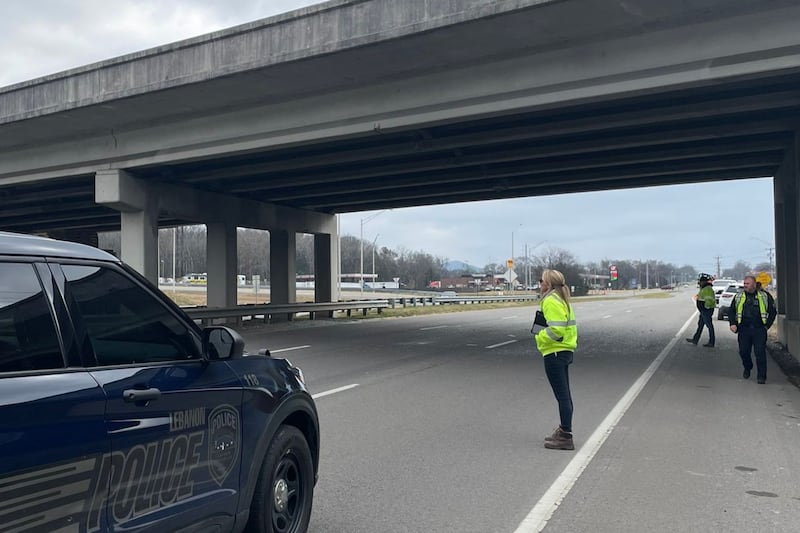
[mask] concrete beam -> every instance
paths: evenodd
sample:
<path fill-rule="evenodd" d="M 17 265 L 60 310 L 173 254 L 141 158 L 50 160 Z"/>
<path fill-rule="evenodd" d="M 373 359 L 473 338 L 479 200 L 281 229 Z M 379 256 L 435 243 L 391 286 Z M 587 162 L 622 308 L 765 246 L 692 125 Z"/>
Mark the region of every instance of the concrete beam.
<path fill-rule="evenodd" d="M 472 57 L 430 70 L 398 73 L 362 86 L 329 88 L 312 95 L 301 93 L 261 104 L 209 114 L 204 104 L 198 114 L 183 113 L 181 121 L 164 121 L 163 114 L 151 125 L 143 127 L 139 116 L 136 127 L 120 124 L 111 135 L 106 131 L 71 142 L 32 143 L 22 144 L 5 154 L 0 164 L 0 181 L 7 183 L 61 177 L 87 170 L 86 162 L 111 161 L 120 168 L 161 164 L 346 137 L 370 135 L 440 123 L 543 109 L 701 85 L 718 85 L 730 80 L 800 71 L 795 22 L 800 16 L 800 5 L 786 5 L 785 1 L 751 14 L 727 10 L 711 21 L 708 16 L 645 32 L 642 19 L 630 20 L 631 28 L 621 25 L 604 38 L 601 30 L 589 24 L 589 34 L 534 49 L 529 43 L 509 43 L 505 52 L 477 61 Z M 555 16 L 557 8 L 579 9 L 582 2 L 555 2 L 537 14 Z M 515 25 L 537 19 L 531 13 L 520 12 L 521 19 L 510 19 Z M 166 102 L 161 92 L 159 104 L 182 109 L 182 101 Z M 596 1 L 597 5 L 618 9 L 621 3 Z M 469 31 L 456 25 L 446 31 Z M 351 65 L 359 77 L 365 73 Z M 248 79 L 239 89 L 250 87 Z M 585 15 L 577 14 L 585 25 Z"/>
<path fill-rule="evenodd" d="M 221 222 L 233 224 L 238 227 L 268 230 L 289 230 L 300 233 L 321 233 L 328 230 L 332 214 L 328 214 L 290 208 L 241 198 L 234 196 L 208 192 L 187 187 L 165 184 L 159 184 L 154 186 L 159 198 L 159 207 L 161 215 L 207 223 Z"/>
<path fill-rule="evenodd" d="M 134 212 L 143 210 L 147 207 L 149 201 L 155 200 L 155 197 L 148 198 L 148 191 L 150 190 L 146 184 L 132 176 L 124 170 L 115 169 L 113 170 L 100 170 L 95 173 L 95 202 L 123 212 Z"/>

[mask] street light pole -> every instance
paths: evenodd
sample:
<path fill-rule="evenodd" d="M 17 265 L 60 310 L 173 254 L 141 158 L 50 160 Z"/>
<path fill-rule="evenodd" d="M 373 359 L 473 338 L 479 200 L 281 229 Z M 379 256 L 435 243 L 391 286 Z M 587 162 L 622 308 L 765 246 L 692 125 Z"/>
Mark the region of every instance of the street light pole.
<path fill-rule="evenodd" d="M 381 214 L 389 210 L 382 210 L 369 216 L 365 218 L 360 219 L 360 279 L 361 293 L 363 298 L 364 286 L 364 253 L 363 230 L 364 224 L 372 220 Z"/>
<path fill-rule="evenodd" d="M 377 233 L 372 243 L 372 281 L 373 285 L 376 280 L 375 273 L 375 260 L 376 242 L 379 235 Z"/>
<path fill-rule="evenodd" d="M 363 274 L 363 232 L 364 220 L 363 217 L 360 221 L 360 240 L 359 238 L 360 244 L 360 290 L 363 298 L 364 286 L 363 288 L 364 283 Z"/>
<path fill-rule="evenodd" d="M 531 268 L 530 261 L 527 255 L 532 252 L 537 248 L 548 241 L 547 240 L 543 240 L 538 243 L 529 249 L 526 243 L 526 256 L 527 270 L 527 274 L 528 278 L 530 278 L 531 272 Z M 528 286 L 530 286 L 530 279 L 529 280 Z"/>
<path fill-rule="evenodd" d="M 510 258 L 513 265 L 514 257 L 514 234 L 516 230 L 523 226 L 521 222 L 512 230 L 511 235 L 511 254 Z M 512 274 L 512 269 L 513 268 L 509 267 L 509 290 L 513 290 L 513 282 L 511 274 Z"/>
<path fill-rule="evenodd" d="M 172 262 L 172 285 L 173 295 L 176 291 L 176 232 L 177 227 L 173 227 L 173 239 Z"/>

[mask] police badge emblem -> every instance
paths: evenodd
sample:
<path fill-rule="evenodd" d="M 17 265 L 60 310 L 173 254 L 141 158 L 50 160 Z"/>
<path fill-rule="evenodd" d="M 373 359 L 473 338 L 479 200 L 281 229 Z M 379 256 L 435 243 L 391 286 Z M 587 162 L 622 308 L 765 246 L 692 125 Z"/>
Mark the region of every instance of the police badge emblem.
<path fill-rule="evenodd" d="M 238 458 L 240 444 L 240 420 L 238 410 L 226 404 L 217 407 L 212 411 L 208 419 L 209 433 L 209 468 L 211 477 L 221 487 L 233 468 Z"/>

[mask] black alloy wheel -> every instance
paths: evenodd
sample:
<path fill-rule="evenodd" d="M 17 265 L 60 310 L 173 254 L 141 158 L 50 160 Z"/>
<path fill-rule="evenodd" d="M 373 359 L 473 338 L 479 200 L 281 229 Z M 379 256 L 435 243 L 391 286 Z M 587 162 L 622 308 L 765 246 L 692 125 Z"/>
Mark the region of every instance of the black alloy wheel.
<path fill-rule="evenodd" d="M 281 426 L 269 447 L 259 477 L 251 508 L 251 513 L 248 531 L 260 533 L 304 533 L 307 529 L 310 519 L 313 498 L 314 476 L 313 463 L 309 447 L 302 433 L 294 426 Z"/>

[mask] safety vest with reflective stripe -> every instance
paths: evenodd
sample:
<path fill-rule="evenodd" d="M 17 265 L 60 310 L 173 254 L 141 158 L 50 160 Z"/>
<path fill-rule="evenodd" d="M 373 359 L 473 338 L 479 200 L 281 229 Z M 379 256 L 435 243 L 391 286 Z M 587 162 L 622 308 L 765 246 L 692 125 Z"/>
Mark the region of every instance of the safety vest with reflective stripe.
<path fill-rule="evenodd" d="M 766 325 L 768 318 L 767 301 L 767 297 L 764 292 L 759 290 L 755 294 L 758 302 L 762 323 L 762 324 Z M 737 324 L 741 324 L 742 320 L 744 305 L 746 298 L 746 292 L 742 292 L 735 295 L 736 303 L 736 312 Z"/>
<path fill-rule="evenodd" d="M 549 326 L 536 333 L 535 338 L 538 350 L 545 356 L 560 351 L 574 351 L 577 346 L 577 325 L 573 309 L 561 297 L 557 292 L 551 291 L 543 297 L 540 307 Z"/>

